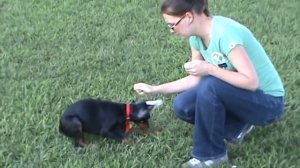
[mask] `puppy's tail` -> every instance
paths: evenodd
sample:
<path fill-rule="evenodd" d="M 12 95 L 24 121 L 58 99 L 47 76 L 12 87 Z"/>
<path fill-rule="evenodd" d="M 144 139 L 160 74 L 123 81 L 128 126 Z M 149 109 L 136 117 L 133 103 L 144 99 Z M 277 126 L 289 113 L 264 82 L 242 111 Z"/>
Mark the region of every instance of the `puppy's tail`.
<path fill-rule="evenodd" d="M 59 126 L 59 132 L 65 135 L 65 136 L 77 139 L 80 138 L 82 131 L 82 127 L 81 122 L 77 117 L 73 116 L 71 117 L 61 118 Z"/>

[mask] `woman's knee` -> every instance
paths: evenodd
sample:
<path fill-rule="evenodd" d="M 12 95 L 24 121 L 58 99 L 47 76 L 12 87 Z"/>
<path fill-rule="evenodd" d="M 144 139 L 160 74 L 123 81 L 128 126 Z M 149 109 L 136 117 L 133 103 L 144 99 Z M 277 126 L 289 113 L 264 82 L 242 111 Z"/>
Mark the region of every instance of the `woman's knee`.
<path fill-rule="evenodd" d="M 176 116 L 180 117 L 183 110 L 184 104 L 184 103 L 180 95 L 179 95 L 175 97 L 173 104 L 173 111 L 175 112 Z"/>
<path fill-rule="evenodd" d="M 173 110 L 177 117 L 181 119 L 190 123 L 193 123 L 194 118 L 195 102 L 189 102 L 184 99 L 183 96 L 179 95 L 175 97 L 173 104 Z"/>

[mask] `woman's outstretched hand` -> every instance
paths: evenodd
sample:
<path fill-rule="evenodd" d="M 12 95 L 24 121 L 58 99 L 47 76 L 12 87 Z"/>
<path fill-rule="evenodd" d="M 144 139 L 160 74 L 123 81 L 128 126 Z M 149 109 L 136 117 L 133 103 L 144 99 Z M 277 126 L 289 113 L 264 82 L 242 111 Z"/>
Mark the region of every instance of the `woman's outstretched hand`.
<path fill-rule="evenodd" d="M 154 94 L 154 86 L 143 83 L 136 83 L 138 84 L 134 84 L 134 89 L 138 94 L 143 95 L 150 94 Z"/>

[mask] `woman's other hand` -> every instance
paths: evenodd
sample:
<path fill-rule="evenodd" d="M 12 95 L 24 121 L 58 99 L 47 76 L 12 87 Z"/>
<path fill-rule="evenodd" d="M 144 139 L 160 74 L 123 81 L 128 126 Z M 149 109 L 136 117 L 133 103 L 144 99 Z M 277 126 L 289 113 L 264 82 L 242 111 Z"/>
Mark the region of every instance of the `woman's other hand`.
<path fill-rule="evenodd" d="M 184 64 L 185 71 L 190 75 L 197 76 L 204 76 L 208 74 L 210 69 L 213 65 L 206 62 L 202 60 L 195 60 L 188 62 Z"/>

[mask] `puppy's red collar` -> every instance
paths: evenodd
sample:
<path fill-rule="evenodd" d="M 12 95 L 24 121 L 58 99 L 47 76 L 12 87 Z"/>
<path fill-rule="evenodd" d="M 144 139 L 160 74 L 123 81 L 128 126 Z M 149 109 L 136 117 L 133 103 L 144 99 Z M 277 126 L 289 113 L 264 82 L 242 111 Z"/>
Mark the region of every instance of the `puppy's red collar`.
<path fill-rule="evenodd" d="M 125 132 L 130 132 L 132 127 L 130 120 L 131 114 L 131 104 L 126 104 L 126 119 L 125 128 Z"/>

